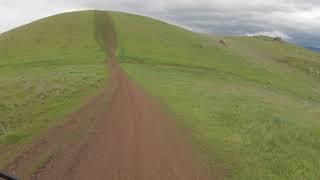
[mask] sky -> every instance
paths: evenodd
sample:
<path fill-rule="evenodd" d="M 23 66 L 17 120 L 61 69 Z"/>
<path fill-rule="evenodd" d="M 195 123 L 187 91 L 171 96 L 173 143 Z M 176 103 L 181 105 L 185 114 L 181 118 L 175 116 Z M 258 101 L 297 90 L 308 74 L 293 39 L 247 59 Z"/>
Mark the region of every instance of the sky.
<path fill-rule="evenodd" d="M 222 35 L 258 35 L 279 36 L 283 38 L 287 41 L 306 46 L 320 47 L 320 0 L 67 0 L 30 0 L 26 1 L 18 0 L 0 0 L 0 33 L 4 32 L 16 27 L 44 17 L 64 12 L 89 9 L 111 10 L 120 11 L 144 15 L 156 18 L 185 27 L 194 31 Z"/>

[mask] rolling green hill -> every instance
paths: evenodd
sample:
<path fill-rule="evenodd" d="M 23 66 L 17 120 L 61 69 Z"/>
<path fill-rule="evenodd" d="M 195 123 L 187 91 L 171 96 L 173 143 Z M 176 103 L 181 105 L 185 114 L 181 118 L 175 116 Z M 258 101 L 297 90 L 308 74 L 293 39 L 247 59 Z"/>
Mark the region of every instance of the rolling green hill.
<path fill-rule="evenodd" d="M 320 69 L 320 54 L 309 51 L 303 48 L 267 37 L 224 37 L 199 34 L 150 18 L 117 12 L 85 11 L 58 15 L 41 20 L 0 35 L 0 118 L 1 124 L 7 135 L 3 131 L 0 137 L 0 149 L 22 146 L 36 134 L 66 114 L 80 105 L 84 98 L 95 93 L 104 86 L 107 78 L 104 64 L 105 54 L 101 47 L 107 46 L 102 39 L 109 40 L 104 34 L 108 29 L 107 21 L 112 20 L 117 36 L 117 53 L 120 64 L 134 80 L 150 94 L 158 98 L 176 117 L 179 125 L 190 130 L 195 147 L 206 164 L 213 177 L 231 179 L 318 179 L 320 175 L 320 159 L 318 155 L 320 150 Z M 0 161 L 10 156 L 0 156 Z M 218 41 L 224 40 L 225 45 Z"/>
<path fill-rule="evenodd" d="M 193 139 L 197 147 L 201 152 L 213 176 L 225 172 L 226 177 L 233 179 L 315 179 L 319 178 L 320 160 L 317 155 L 320 149 L 319 143 L 320 131 L 319 125 L 320 109 L 320 78 L 319 73 L 320 55 L 288 43 L 273 40 L 267 37 L 222 37 L 197 34 L 159 21 L 144 17 L 120 13 L 112 13 L 113 18 L 118 37 L 118 53 L 122 65 L 129 74 L 133 78 L 150 93 L 159 98 L 177 117 L 181 126 L 191 129 Z M 219 43 L 220 39 L 224 41 L 226 45 Z"/>

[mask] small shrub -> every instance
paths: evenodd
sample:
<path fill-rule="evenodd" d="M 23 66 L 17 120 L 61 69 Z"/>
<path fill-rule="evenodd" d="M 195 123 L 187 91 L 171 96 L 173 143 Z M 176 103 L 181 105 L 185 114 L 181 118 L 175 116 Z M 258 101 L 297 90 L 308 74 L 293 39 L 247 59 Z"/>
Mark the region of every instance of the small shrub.
<path fill-rule="evenodd" d="M 219 40 L 219 43 L 225 46 L 227 46 L 226 42 L 223 40 Z"/>

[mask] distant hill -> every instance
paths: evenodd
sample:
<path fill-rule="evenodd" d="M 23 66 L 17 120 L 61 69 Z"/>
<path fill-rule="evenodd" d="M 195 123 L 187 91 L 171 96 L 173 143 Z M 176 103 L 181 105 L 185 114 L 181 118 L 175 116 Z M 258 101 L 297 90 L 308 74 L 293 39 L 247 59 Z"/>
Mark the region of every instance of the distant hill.
<path fill-rule="evenodd" d="M 305 47 L 308 49 L 315 51 L 320 52 L 320 47 Z"/>

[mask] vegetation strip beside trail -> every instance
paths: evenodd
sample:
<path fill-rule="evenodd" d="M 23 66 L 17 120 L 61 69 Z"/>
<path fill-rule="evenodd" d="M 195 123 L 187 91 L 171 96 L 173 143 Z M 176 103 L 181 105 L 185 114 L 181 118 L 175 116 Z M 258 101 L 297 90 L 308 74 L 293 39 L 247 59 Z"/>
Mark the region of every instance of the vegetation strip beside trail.
<path fill-rule="evenodd" d="M 75 13 L 67 13 L 43 19 L 5 33 L 0 35 L 0 100 L 0 167 L 13 160 L 18 154 L 22 152 L 38 137 L 46 134 L 49 127 L 61 124 L 67 114 L 80 108 L 83 103 L 87 101 L 88 97 L 97 95 L 105 87 L 107 79 L 107 69 L 104 61 L 105 57 L 105 52 L 96 41 L 95 11 L 84 11 Z"/>

